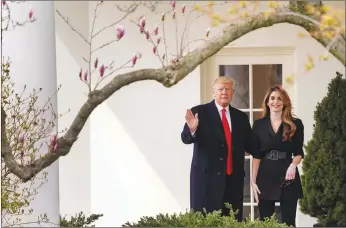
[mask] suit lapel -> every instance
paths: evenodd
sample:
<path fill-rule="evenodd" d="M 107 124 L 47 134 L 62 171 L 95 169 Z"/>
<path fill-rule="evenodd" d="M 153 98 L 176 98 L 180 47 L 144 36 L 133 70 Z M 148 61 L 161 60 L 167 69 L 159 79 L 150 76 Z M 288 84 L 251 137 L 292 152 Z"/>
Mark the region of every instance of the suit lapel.
<path fill-rule="evenodd" d="M 224 132 L 221 118 L 218 110 L 214 102 L 215 102 L 214 99 L 213 101 L 209 103 L 209 114 L 211 119 L 212 125 L 216 126 L 215 128 L 211 128 L 213 129 L 216 136 L 221 142 L 225 143 L 226 141 Z"/>

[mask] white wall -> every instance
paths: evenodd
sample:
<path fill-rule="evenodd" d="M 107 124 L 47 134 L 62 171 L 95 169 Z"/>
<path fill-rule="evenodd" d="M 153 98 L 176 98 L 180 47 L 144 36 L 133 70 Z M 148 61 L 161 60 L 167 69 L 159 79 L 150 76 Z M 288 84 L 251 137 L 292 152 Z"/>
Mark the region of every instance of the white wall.
<path fill-rule="evenodd" d="M 118 226 L 129 220 L 136 221 L 141 216 L 161 213 L 182 211 L 189 207 L 189 172 L 193 146 L 187 146 L 181 143 L 180 135 L 184 122 L 185 109 L 200 103 L 200 71 L 198 67 L 193 73 L 172 88 L 166 88 L 154 81 L 145 81 L 134 83 L 121 89 L 95 110 L 82 134 L 69 155 L 65 158 L 60 159 L 60 175 L 61 213 L 73 213 L 82 209 L 89 213 L 105 213 L 96 226 Z M 312 136 L 313 112 L 317 103 L 326 94 L 327 84 L 337 69 L 342 71 L 344 67 L 332 57 L 326 62 L 318 63 L 313 71 L 306 73 L 303 65 L 309 54 L 317 57 L 323 53 L 323 48 L 315 40 L 298 38 L 299 27 L 287 24 L 282 24 L 258 30 L 248 34 L 233 42 L 235 47 L 248 47 L 287 46 L 296 47 L 294 68 L 298 77 L 294 87 L 296 95 L 293 100 L 297 115 L 304 121 L 305 127 L 306 143 Z M 57 40 L 58 82 L 63 84 L 66 90 L 59 95 L 59 108 L 72 108 L 71 112 L 60 125 L 68 126 L 85 99 L 85 86 L 77 80 L 81 62 L 80 57 L 87 54 L 87 46 L 81 46 L 82 41 L 63 25 L 57 23 Z M 99 57 L 99 64 L 115 60 L 115 66 L 119 66 L 131 58 L 134 52 L 141 52 L 143 56 L 134 68 L 121 71 L 122 72 L 144 68 L 160 67 L 158 60 L 152 53 L 152 48 L 132 23 L 127 21 L 123 23 L 127 31 L 123 39 L 97 52 L 92 58 Z M 85 12 L 87 3 L 57 2 L 56 7 L 61 9 L 75 25 L 80 27 L 84 33 L 91 30 L 95 2 L 88 2 L 89 12 Z M 95 28 L 97 30 L 120 18 L 123 13 L 118 12 L 113 2 L 105 2 L 101 5 Z M 210 23 L 208 18 L 200 17 L 189 31 L 190 40 L 203 37 Z M 114 27 L 95 39 L 94 47 L 114 39 L 116 33 Z M 147 26 L 151 29 L 159 22 L 161 15 L 150 13 L 145 9 L 141 14 L 147 17 Z M 175 49 L 173 24 L 168 22 L 169 47 L 171 51 Z M 314 221 L 299 213 L 297 222 L 301 226 L 311 226 Z M 221 26 L 211 29 L 211 36 L 220 31 Z M 131 2 L 116 2 L 120 5 L 129 5 Z M 140 14 L 132 14 L 131 18 L 136 20 Z M 163 12 L 164 8 L 159 8 L 157 12 Z M 86 23 L 85 14 L 90 20 Z M 177 3 L 179 8 L 183 3 Z M 183 25 L 179 23 L 179 30 Z M 314 82 L 314 86 L 308 85 Z"/>
<path fill-rule="evenodd" d="M 28 19 L 29 11 L 33 9 L 34 15 L 37 19 L 37 22 L 27 24 L 23 27 L 18 27 L 13 31 L 4 33 L 3 41 L 2 56 L 11 57 L 11 79 L 15 84 L 15 93 L 21 93 L 24 85 L 28 86 L 24 95 L 28 95 L 35 89 L 43 88 L 39 95 L 36 109 L 41 107 L 46 102 L 48 98 L 52 97 L 52 103 L 54 111 L 58 114 L 57 105 L 57 100 L 54 94 L 57 89 L 56 80 L 55 51 L 54 14 L 52 2 L 31 2 L 22 4 L 14 3 L 7 3 L 11 5 L 12 20 L 24 21 Z M 48 172 L 48 182 L 38 189 L 38 193 L 30 204 L 29 208 L 34 208 L 32 215 L 22 217 L 22 223 L 29 223 L 25 226 L 38 226 L 37 219 L 39 215 L 46 213 L 49 219 L 52 224 L 41 224 L 48 227 L 58 224 L 59 216 L 59 165 L 58 160 L 43 171 Z M 25 187 L 36 188 L 41 183 L 38 178 L 32 186 L 30 181 L 26 184 L 20 186 Z M 48 149 L 44 144 L 39 154 L 46 154 Z M 50 121 L 52 117 L 48 111 L 43 117 Z"/>
<path fill-rule="evenodd" d="M 58 95 L 58 107 L 61 113 L 65 113 L 69 110 L 71 111 L 59 120 L 59 129 L 62 130 L 70 126 L 81 106 L 87 99 L 86 93 L 87 89 L 84 83 L 79 80 L 79 72 L 81 67 L 85 68 L 86 65 L 82 58 L 87 56 L 88 47 L 76 33 L 75 34 L 57 13 L 55 15 L 56 29 L 57 74 L 58 78 L 57 83 L 63 85 Z M 60 176 L 59 180 L 60 186 L 59 190 L 60 196 L 60 213 L 63 215 L 73 215 L 82 211 L 86 214 L 90 214 L 91 209 L 90 180 L 90 129 L 88 121 L 68 155 L 59 159 L 60 165 Z M 55 9 L 62 13 L 64 17 L 68 17 L 69 23 L 77 29 L 83 36 L 88 37 L 88 2 L 84 1 L 73 1 L 69 2 L 59 1 L 54 1 Z"/>
<path fill-rule="evenodd" d="M 189 169 L 192 147 L 183 145 L 180 141 L 180 135 L 184 122 L 184 113 L 187 108 L 199 103 L 199 74 L 197 70 L 179 84 L 169 89 L 154 81 L 148 81 L 138 82 L 121 89 L 102 105 L 92 115 L 91 153 L 92 211 L 96 212 L 100 211 L 106 215 L 96 225 L 101 226 L 118 226 L 127 221 L 135 221 L 145 215 L 154 215 L 160 213 L 182 211 L 189 207 Z M 133 53 L 140 51 L 143 55 L 134 69 L 160 67 L 158 60 L 152 53 L 152 47 L 144 38 L 137 27 L 129 22 L 125 22 L 126 34 L 121 41 L 100 51 L 98 55 L 101 62 L 106 63 L 114 60 L 117 67 L 132 58 Z M 96 26 L 97 30 L 120 17 L 113 2 L 105 2 L 101 8 Z M 96 42 L 95 47 L 115 38 L 115 28 L 105 32 Z M 149 15 L 145 9 L 142 14 L 146 15 L 148 28 L 153 29 L 161 15 Z M 92 15 L 94 2 L 90 2 L 90 19 Z M 138 13 L 131 18 L 140 17 Z M 121 3 L 117 3 L 127 5 L 131 2 Z M 171 32 L 167 37 L 172 37 Z M 171 31 L 170 27 L 165 28 Z"/>

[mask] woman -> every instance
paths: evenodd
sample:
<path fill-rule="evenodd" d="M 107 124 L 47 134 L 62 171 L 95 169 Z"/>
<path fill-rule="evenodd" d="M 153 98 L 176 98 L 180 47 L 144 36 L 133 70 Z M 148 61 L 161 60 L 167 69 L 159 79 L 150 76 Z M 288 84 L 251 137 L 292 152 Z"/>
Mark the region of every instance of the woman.
<path fill-rule="evenodd" d="M 290 99 L 287 93 L 280 86 L 276 85 L 269 89 L 263 102 L 263 118 L 256 120 L 253 125 L 253 143 L 254 147 L 252 169 L 252 184 L 254 196 L 259 208 L 260 218 L 262 221 L 266 217 L 270 217 L 274 214 L 275 202 L 280 202 L 282 222 L 295 227 L 296 210 L 298 199 L 303 196 L 300 178 L 297 167 L 303 157 L 304 126 L 300 119 L 291 117 L 292 107 Z"/>

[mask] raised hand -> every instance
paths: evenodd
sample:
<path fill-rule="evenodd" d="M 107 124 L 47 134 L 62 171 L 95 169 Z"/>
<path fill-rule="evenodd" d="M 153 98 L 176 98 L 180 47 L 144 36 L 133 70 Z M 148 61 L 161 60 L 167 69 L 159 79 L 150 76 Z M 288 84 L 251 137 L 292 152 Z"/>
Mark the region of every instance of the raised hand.
<path fill-rule="evenodd" d="M 198 114 L 197 112 L 194 116 L 191 110 L 189 109 L 187 109 L 185 117 L 186 121 L 187 124 L 191 132 L 195 132 L 197 128 L 199 122 L 198 118 Z"/>

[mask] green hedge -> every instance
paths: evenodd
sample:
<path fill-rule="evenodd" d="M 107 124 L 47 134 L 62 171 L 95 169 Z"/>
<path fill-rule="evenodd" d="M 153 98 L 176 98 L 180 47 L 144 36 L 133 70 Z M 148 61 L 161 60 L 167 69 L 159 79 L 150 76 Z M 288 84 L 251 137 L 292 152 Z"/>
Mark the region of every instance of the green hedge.
<path fill-rule="evenodd" d="M 204 216 L 201 212 L 194 212 L 186 211 L 188 212 L 176 214 L 178 213 L 170 214 L 160 214 L 154 217 L 149 217 L 147 216 L 141 217 L 139 221 L 132 223 L 128 222 L 123 225 L 123 227 L 289 227 L 285 224 L 279 223 L 276 219 L 274 215 L 269 219 L 265 221 L 260 221 L 258 218 L 254 221 L 250 221 L 250 219 L 247 219 L 243 222 L 238 222 L 235 217 L 231 212 L 231 216 L 221 216 L 221 213 L 219 211 L 215 211 Z"/>
<path fill-rule="evenodd" d="M 60 227 L 94 227 L 96 226 L 91 224 L 93 223 L 101 217 L 104 215 L 102 214 L 92 214 L 89 216 L 87 218 L 83 212 L 79 212 L 81 213 L 75 214 L 75 216 L 72 216 L 68 219 L 67 219 L 65 214 L 65 216 L 61 216 L 60 214 L 60 219 L 59 223 Z"/>
<path fill-rule="evenodd" d="M 185 213 L 163 214 L 159 214 L 154 217 L 145 216 L 140 218 L 139 221 L 131 223 L 127 222 L 121 226 L 126 227 L 289 227 L 285 224 L 279 223 L 274 214 L 269 220 L 269 218 L 264 221 L 260 221 L 258 218 L 254 221 L 250 221 L 250 219 L 247 219 L 243 222 L 238 222 L 235 217 L 233 213 L 231 212 L 230 216 L 221 216 L 221 213 L 218 211 L 214 211 L 213 213 L 209 213 L 205 216 L 200 212 L 185 211 Z M 75 215 L 68 219 L 66 219 L 66 216 L 60 218 L 60 227 L 94 227 L 96 226 L 91 224 L 104 215 L 100 214 L 93 214 L 87 218 L 82 211 L 80 213 Z"/>

